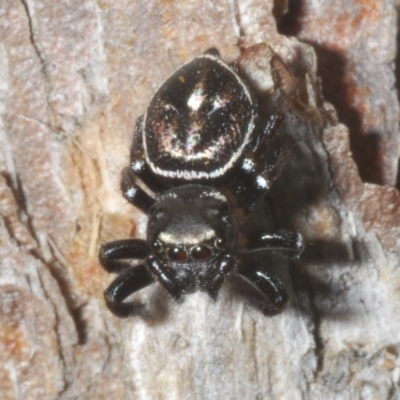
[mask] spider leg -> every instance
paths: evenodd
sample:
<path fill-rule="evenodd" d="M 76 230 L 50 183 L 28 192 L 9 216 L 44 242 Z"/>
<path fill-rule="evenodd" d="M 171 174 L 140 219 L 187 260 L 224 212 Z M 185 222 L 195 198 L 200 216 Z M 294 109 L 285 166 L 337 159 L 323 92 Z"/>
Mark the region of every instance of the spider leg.
<path fill-rule="evenodd" d="M 152 192 L 157 193 L 164 190 L 168 187 L 166 185 L 158 181 L 145 160 L 144 157 L 136 157 L 134 160 L 132 157 L 132 163 L 130 167 L 134 175 L 140 179 Z"/>
<path fill-rule="evenodd" d="M 284 148 L 280 142 L 282 138 L 280 134 L 275 134 L 282 120 L 281 114 L 273 114 L 266 123 L 263 129 L 256 131 L 250 145 L 250 149 L 240 163 L 237 172 L 233 190 L 239 197 L 243 203 L 246 203 L 246 207 L 250 209 L 256 200 L 267 193 L 278 176 L 286 159 L 285 154 L 280 148 Z"/>
<path fill-rule="evenodd" d="M 136 183 L 134 171 L 129 167 L 123 169 L 122 174 L 121 185 L 121 189 L 125 198 L 134 205 L 146 214 L 148 214 L 151 207 L 155 204 L 156 200 L 148 194 Z"/>
<path fill-rule="evenodd" d="M 154 175 L 147 164 L 145 160 L 143 148 L 143 116 L 137 119 L 133 143 L 131 150 L 131 166 L 123 169 L 121 179 L 121 189 L 124 195 L 127 200 L 145 213 L 148 214 L 151 207 L 155 204 L 156 200 L 146 192 L 143 188 L 139 186 L 137 181 L 139 180 L 149 189 L 153 192 L 156 193 L 164 189 L 164 185 L 160 185 L 157 181 Z"/>
<path fill-rule="evenodd" d="M 225 279 L 225 276 L 229 273 L 235 268 L 236 264 L 234 257 L 226 254 L 219 259 L 216 264 L 213 268 L 208 270 L 202 277 L 200 284 L 201 289 L 205 291 L 215 300 Z"/>
<path fill-rule="evenodd" d="M 264 314 L 269 316 L 277 314 L 283 311 L 288 305 L 290 298 L 288 293 L 282 283 L 280 279 L 273 277 L 266 271 L 259 268 L 256 263 L 251 265 L 244 265 L 238 270 L 237 275 L 240 279 L 246 281 L 252 290 L 253 293 L 248 294 L 248 296 L 260 309 Z"/>
<path fill-rule="evenodd" d="M 283 119 L 282 113 L 277 113 L 271 115 L 268 119 L 264 125 L 262 129 L 258 129 L 253 136 L 251 144 L 251 150 L 249 156 L 255 159 L 260 159 L 267 149 L 269 144 L 275 136 L 277 130 Z"/>
<path fill-rule="evenodd" d="M 99 259 L 100 263 L 106 271 L 111 272 L 118 273 L 126 269 L 131 267 L 131 264 L 123 260 L 132 259 L 144 259 L 151 252 L 146 242 L 146 241 L 138 239 L 128 239 L 124 240 L 120 240 L 107 243 L 101 246 L 99 254 Z"/>
<path fill-rule="evenodd" d="M 137 119 L 135 128 L 134 137 L 132 144 L 130 155 L 131 163 L 130 169 L 132 170 L 132 174 L 143 182 L 152 192 L 157 193 L 161 191 L 165 190 L 166 186 L 158 181 L 145 159 L 143 145 L 143 131 L 144 127 L 143 122 L 143 115 Z"/>
<path fill-rule="evenodd" d="M 298 232 L 284 230 L 280 230 L 274 233 L 264 232 L 259 232 L 250 236 L 248 241 L 247 248 L 249 250 L 258 250 L 256 249 L 264 250 L 264 249 L 280 251 L 287 253 L 293 257 L 297 257 L 301 254 L 304 249 L 304 241 L 302 235 Z"/>
<path fill-rule="evenodd" d="M 105 291 L 104 294 L 105 301 L 107 306 L 113 314 L 121 317 L 125 317 L 131 314 L 138 305 L 127 303 L 122 303 L 128 296 L 141 289 L 148 286 L 154 282 L 154 278 L 145 265 L 139 265 L 137 266 L 131 267 L 122 272 L 109 286 Z"/>

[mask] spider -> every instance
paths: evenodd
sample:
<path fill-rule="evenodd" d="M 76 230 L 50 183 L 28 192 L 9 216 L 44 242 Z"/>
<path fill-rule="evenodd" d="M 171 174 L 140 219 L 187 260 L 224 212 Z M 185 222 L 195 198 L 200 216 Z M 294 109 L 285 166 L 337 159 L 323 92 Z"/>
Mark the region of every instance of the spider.
<path fill-rule="evenodd" d="M 248 254 L 253 251 L 268 250 L 287 252 L 299 256 L 304 246 L 301 233 L 283 230 L 274 232 L 262 231 L 248 237 L 245 248 L 237 248 L 240 229 L 234 210 L 234 202 L 225 193 L 228 187 L 238 203 L 248 205 L 247 210 L 270 189 L 271 162 L 268 158 L 268 140 L 279 119 L 277 115 L 269 116 L 267 122 L 262 124 L 257 105 L 247 85 L 235 68 L 222 61 L 217 50 L 212 49 L 193 59 L 174 72 L 156 91 L 144 115 L 137 121 L 131 153 L 131 165 L 122 171 L 121 189 L 126 199 L 148 216 L 147 240 L 135 239 L 116 240 L 101 246 L 99 260 L 106 271 L 119 274 L 104 293 L 106 303 L 111 312 L 121 317 L 132 314 L 132 304 L 123 301 L 130 295 L 158 281 L 175 300 L 182 301 L 185 295 L 201 289 L 215 300 L 226 277 L 230 274 L 247 283 L 258 297 L 258 306 L 265 315 L 274 315 L 284 310 L 289 301 L 289 295 L 280 279 L 268 273 L 262 264 L 249 262 Z M 133 267 L 128 260 L 144 260 Z"/>

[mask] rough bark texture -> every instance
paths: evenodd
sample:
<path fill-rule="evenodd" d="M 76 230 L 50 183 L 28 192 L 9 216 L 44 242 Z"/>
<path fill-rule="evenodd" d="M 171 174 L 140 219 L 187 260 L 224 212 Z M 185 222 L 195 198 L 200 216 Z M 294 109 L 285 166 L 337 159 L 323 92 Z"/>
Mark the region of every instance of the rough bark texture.
<path fill-rule="evenodd" d="M 329 399 L 400 399 L 400 321 L 398 317 L 400 297 L 400 196 L 395 187 L 400 150 L 399 105 L 396 88 L 397 3 L 391 0 L 363 1 L 301 1 L 289 9 L 284 1 L 187 1 L 183 2 L 74 0 L 70 1 L 2 0 L 0 4 L 0 395 L 2 399 Z M 301 230 L 308 244 L 302 258 L 287 265 L 293 293 L 291 306 L 282 314 L 269 319 L 234 293 L 232 281 L 226 283 L 216 304 L 203 293 L 190 294 L 182 305 L 176 304 L 155 284 L 134 297 L 149 305 L 150 317 L 118 320 L 105 308 L 101 294 L 112 278 L 98 266 L 97 255 L 100 243 L 144 234 L 145 217 L 124 201 L 119 190 L 119 173 L 128 162 L 133 127 L 154 91 L 169 74 L 187 60 L 213 46 L 218 47 L 225 61 L 238 60 L 253 86 L 266 93 L 278 90 L 287 108 L 283 126 L 291 146 L 290 158 L 272 192 L 278 201 L 277 218 L 281 227 Z"/>

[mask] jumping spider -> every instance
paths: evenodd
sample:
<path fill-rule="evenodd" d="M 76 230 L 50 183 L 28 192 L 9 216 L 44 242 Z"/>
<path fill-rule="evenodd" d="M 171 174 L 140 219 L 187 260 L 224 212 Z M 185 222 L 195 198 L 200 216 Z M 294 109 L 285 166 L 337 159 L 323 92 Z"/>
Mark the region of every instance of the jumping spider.
<path fill-rule="evenodd" d="M 131 239 L 115 241 L 102 245 L 99 256 L 100 262 L 107 271 L 119 274 L 104 293 L 107 306 L 115 315 L 126 316 L 132 312 L 132 305 L 123 302 L 128 296 L 158 280 L 174 299 L 181 301 L 184 295 L 199 290 L 205 291 L 215 300 L 227 274 L 232 274 L 248 283 L 259 298 L 259 307 L 265 315 L 280 313 L 288 304 L 289 296 L 280 279 L 267 273 L 262 266 L 246 262 L 246 254 L 255 249 L 277 250 L 299 255 L 303 249 L 303 238 L 298 232 L 282 231 L 271 233 L 264 231 L 247 238 L 246 249 L 237 249 L 239 230 L 232 203 L 223 191 L 229 186 L 240 203 L 250 205 L 269 189 L 271 162 L 265 155 L 269 136 L 278 119 L 276 115 L 270 116 L 267 123 L 261 124 L 256 104 L 247 86 L 236 70 L 220 60 L 217 50 L 211 50 L 185 64 L 168 78 L 155 93 L 144 116 L 138 119 L 131 154 L 131 165 L 123 170 L 121 185 L 125 198 L 148 215 L 147 240 Z M 129 259 L 145 260 L 142 264 L 131 266 Z"/>

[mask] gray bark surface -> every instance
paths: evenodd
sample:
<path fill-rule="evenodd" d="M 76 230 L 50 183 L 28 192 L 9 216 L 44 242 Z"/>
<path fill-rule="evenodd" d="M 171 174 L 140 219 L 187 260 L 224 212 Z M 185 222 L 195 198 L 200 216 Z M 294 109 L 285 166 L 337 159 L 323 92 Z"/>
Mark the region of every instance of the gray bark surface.
<path fill-rule="evenodd" d="M 3 0 L 0 6 L 0 399 L 6 399 L 254 399 L 400 399 L 400 309 L 400 197 L 396 185 L 400 149 L 398 96 L 396 91 L 397 5 L 396 1 L 302 2 L 301 7 L 288 10 L 286 2 L 259 1 L 167 2 L 75 0 L 71 1 Z M 272 191 L 278 203 L 277 217 L 282 228 L 299 229 L 308 244 L 300 259 L 277 264 L 293 297 L 288 310 L 269 319 L 236 293 L 232 279 L 226 282 L 216 303 L 203 293 L 190 294 L 182 305 L 174 303 L 157 284 L 140 291 L 133 299 L 148 305 L 148 317 L 116 318 L 105 308 L 102 292 L 114 277 L 103 271 L 96 259 L 100 245 L 110 240 L 144 236 L 146 218 L 125 201 L 119 190 L 120 171 L 127 165 L 135 120 L 144 112 L 154 90 L 181 64 L 211 47 L 217 47 L 225 61 L 237 60 L 251 84 L 286 106 L 283 128 L 290 146 L 290 157 Z"/>

